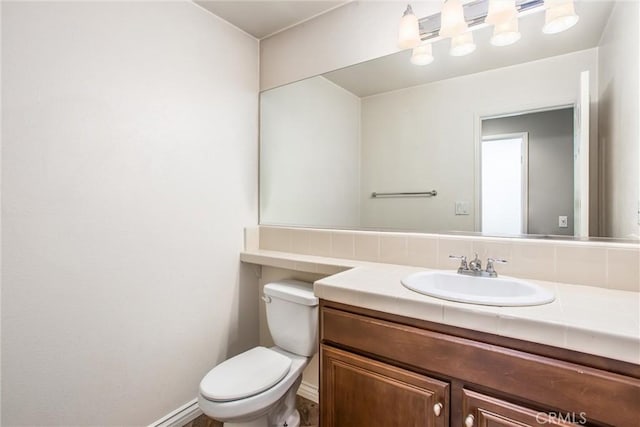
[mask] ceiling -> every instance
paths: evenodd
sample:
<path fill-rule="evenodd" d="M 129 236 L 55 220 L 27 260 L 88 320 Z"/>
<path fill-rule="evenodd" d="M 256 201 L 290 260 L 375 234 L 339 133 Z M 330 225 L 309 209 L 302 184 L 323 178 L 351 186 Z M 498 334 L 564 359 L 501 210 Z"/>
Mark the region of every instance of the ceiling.
<path fill-rule="evenodd" d="M 576 26 L 564 32 L 553 35 L 544 35 L 541 30 L 544 23 L 544 13 L 534 13 L 520 18 L 519 23 L 522 39 L 513 45 L 504 47 L 494 47 L 489 42 L 492 32 L 492 27 L 486 27 L 473 32 L 477 48 L 475 52 L 463 57 L 453 57 L 448 54 L 449 40 L 436 41 L 433 46 L 434 62 L 425 66 L 416 66 L 410 63 L 411 49 L 325 74 L 326 78 L 358 96 L 362 97 L 460 76 L 527 62 L 586 49 L 598 46 L 603 31 L 612 10 L 613 2 L 594 1 L 586 2 L 576 2 L 576 12 L 581 17 Z"/>
<path fill-rule="evenodd" d="M 257 1 L 235 0 L 194 0 L 194 2 L 255 37 L 261 39 L 333 9 L 348 2 L 347 0 L 334 1 L 301 0 L 293 1 L 267 0 Z"/>

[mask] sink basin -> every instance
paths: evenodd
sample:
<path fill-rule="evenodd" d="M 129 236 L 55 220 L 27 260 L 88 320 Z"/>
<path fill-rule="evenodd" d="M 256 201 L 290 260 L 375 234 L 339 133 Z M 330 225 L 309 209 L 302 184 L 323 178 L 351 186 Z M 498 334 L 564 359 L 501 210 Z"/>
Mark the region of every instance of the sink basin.
<path fill-rule="evenodd" d="M 409 289 L 419 293 L 434 297 L 459 302 L 495 306 L 523 306 L 542 305 L 552 302 L 555 298 L 554 294 L 548 290 L 531 282 L 505 277 L 487 278 L 462 275 L 454 272 L 431 271 L 429 272 L 421 272 L 410 275 L 401 280 L 402 284 Z"/>

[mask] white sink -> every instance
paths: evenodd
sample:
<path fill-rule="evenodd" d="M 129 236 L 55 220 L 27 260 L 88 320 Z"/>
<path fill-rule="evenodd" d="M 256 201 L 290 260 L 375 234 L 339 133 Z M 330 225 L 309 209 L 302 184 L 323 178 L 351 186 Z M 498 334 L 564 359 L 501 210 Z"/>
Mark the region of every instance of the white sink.
<path fill-rule="evenodd" d="M 546 304 L 552 302 L 555 298 L 554 294 L 548 290 L 533 283 L 512 278 L 503 277 L 487 278 L 462 275 L 454 272 L 432 271 L 428 272 L 421 272 L 410 275 L 401 280 L 402 284 L 409 289 L 419 293 L 438 298 L 465 303 L 496 306 L 529 306 Z"/>

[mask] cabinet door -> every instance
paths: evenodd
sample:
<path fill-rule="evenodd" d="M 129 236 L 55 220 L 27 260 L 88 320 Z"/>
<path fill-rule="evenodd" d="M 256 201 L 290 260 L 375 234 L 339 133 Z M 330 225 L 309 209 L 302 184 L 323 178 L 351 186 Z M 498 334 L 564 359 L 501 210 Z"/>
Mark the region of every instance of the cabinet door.
<path fill-rule="evenodd" d="M 587 423 L 584 414 L 540 412 L 485 395 L 465 389 L 463 393 L 463 421 L 465 427 L 539 427 L 544 425 L 565 426 L 573 426 Z"/>
<path fill-rule="evenodd" d="M 321 426 L 326 427 L 414 427 L 447 426 L 449 418 L 449 385 L 444 382 L 334 348 L 321 345 Z"/>

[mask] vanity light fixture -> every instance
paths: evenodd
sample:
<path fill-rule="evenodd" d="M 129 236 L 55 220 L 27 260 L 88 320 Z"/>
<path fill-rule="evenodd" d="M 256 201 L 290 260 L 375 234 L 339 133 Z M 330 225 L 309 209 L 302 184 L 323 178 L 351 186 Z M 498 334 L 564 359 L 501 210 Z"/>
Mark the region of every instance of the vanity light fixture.
<path fill-rule="evenodd" d="M 432 47 L 431 43 L 427 43 L 413 48 L 412 55 L 410 60 L 412 64 L 422 66 L 430 64 L 434 59 L 432 51 Z"/>
<path fill-rule="evenodd" d="M 398 44 L 401 49 L 413 48 L 411 62 L 417 65 L 425 65 L 432 62 L 431 46 L 425 43 L 431 39 L 451 38 L 450 55 L 455 56 L 462 56 L 475 51 L 472 31 L 490 24 L 494 26 L 491 44 L 495 46 L 506 46 L 516 42 L 521 38 L 518 22 L 519 15 L 545 11 L 545 24 L 542 32 L 549 34 L 558 33 L 574 26 L 580 18 L 575 14 L 574 0 L 473 0 L 463 5 L 461 0 L 444 0 L 441 12 L 419 19 L 415 15 L 408 4 L 400 23 Z M 428 49 L 429 53 L 424 52 Z"/>
<path fill-rule="evenodd" d="M 572 0 L 545 0 L 545 24 L 542 31 L 546 34 L 555 34 L 566 30 L 574 26 L 578 22 L 579 18 L 575 12 L 574 1 Z"/>
<path fill-rule="evenodd" d="M 505 46 L 510 45 L 516 42 L 521 38 L 521 34 L 518 30 L 518 21 L 517 17 L 515 17 L 505 22 L 496 23 L 494 26 L 494 31 L 493 35 L 490 40 L 490 43 L 495 46 Z"/>
<path fill-rule="evenodd" d="M 488 9 L 487 15 L 485 19 L 485 23 L 494 25 L 500 23 L 505 22 L 517 17 L 517 11 L 515 3 L 515 0 L 489 0 Z"/>
<path fill-rule="evenodd" d="M 472 53 L 476 48 L 476 44 L 474 43 L 473 36 L 471 30 L 461 34 L 451 38 L 450 56 L 463 56 Z"/>
<path fill-rule="evenodd" d="M 518 30 L 518 13 L 515 0 L 489 0 L 488 12 L 484 22 L 494 26 L 494 32 L 490 41 L 493 46 L 506 46 L 515 43 L 520 39 L 521 35 Z"/>
<path fill-rule="evenodd" d="M 443 37 L 455 37 L 465 33 L 468 29 L 468 25 L 465 19 L 463 6 L 460 0 L 445 0 L 441 14 L 441 24 L 439 32 L 439 35 Z"/>
<path fill-rule="evenodd" d="M 410 5 L 408 5 L 401 20 L 399 30 L 398 46 L 402 49 L 413 48 L 417 47 L 421 42 L 419 26 L 419 22 Z"/>

